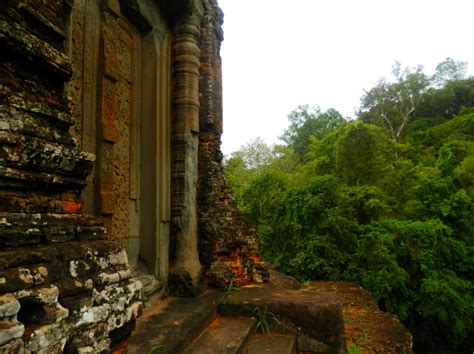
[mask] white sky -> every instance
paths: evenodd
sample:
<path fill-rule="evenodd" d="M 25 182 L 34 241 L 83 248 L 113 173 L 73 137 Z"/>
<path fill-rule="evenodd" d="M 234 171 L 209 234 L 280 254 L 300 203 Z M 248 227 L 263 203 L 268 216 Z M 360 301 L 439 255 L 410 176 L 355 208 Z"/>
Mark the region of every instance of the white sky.
<path fill-rule="evenodd" d="M 278 137 L 288 125 L 287 114 L 301 104 L 319 105 L 323 110 L 331 107 L 336 109 L 344 116 L 352 117 L 364 90 L 372 88 L 381 77 L 389 77 L 394 60 L 399 60 L 403 67 L 423 64 L 427 74 L 432 74 L 437 64 L 448 57 L 469 62 L 469 74 L 474 75 L 474 0 L 217 0 L 224 13 L 224 41 L 222 47 L 224 98 L 224 130 L 222 150 L 226 156 L 254 137 L 261 136 L 270 144 L 279 142 Z"/>

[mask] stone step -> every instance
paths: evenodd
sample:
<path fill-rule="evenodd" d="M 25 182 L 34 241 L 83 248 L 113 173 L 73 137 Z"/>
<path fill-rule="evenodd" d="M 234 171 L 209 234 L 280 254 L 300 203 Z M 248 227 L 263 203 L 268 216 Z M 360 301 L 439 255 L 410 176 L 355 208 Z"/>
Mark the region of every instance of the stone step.
<path fill-rule="evenodd" d="M 231 354 L 242 353 L 246 344 L 250 339 L 254 335 L 257 323 L 255 319 L 248 317 L 217 317 L 205 331 L 183 351 L 183 354 Z"/>
<path fill-rule="evenodd" d="M 297 351 L 302 352 L 335 352 L 333 353 L 344 352 L 346 345 L 344 337 L 344 324 L 342 316 L 342 307 L 331 294 L 325 292 L 296 290 L 277 287 L 270 284 L 258 284 L 247 287 L 243 287 L 240 291 L 229 294 L 219 307 L 219 315 L 224 316 L 257 316 L 261 322 L 266 322 L 271 333 L 283 333 L 297 335 Z"/>
<path fill-rule="evenodd" d="M 199 296 L 192 298 L 168 298 L 157 304 L 145 309 L 144 313 L 137 321 L 136 328 L 133 332 L 129 340 L 128 347 L 128 354 L 134 354 L 157 353 L 163 354 L 178 353 L 203 331 L 204 328 L 216 317 L 218 305 L 223 301 L 226 293 L 220 292 L 213 290 L 208 290 Z"/>
<path fill-rule="evenodd" d="M 275 334 L 269 335 L 255 335 L 250 341 L 244 351 L 244 354 L 292 354 L 296 353 L 296 337 L 291 335 Z"/>

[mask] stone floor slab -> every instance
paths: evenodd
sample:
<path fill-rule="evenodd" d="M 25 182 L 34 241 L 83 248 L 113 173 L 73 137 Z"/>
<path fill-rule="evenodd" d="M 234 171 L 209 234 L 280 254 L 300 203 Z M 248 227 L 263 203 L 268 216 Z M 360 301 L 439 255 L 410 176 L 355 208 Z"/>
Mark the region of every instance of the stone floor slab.
<path fill-rule="evenodd" d="M 223 300 L 227 293 L 209 290 L 199 296 L 194 298 L 168 298 L 155 305 L 145 309 L 144 313 L 137 321 L 136 328 L 129 340 L 128 349 L 128 354 L 141 354 L 148 353 L 153 347 L 155 349 L 154 353 L 178 353 L 198 335 L 213 319 L 217 314 L 217 310 L 218 306 Z"/>
<path fill-rule="evenodd" d="M 345 350 L 344 327 L 341 304 L 328 292 L 295 290 L 276 287 L 269 284 L 260 284 L 243 288 L 239 291 L 229 295 L 221 305 L 219 311 L 222 316 L 249 316 L 264 317 L 269 326 L 272 333 L 282 333 L 293 334 L 297 336 L 297 350 L 315 352 L 337 352 Z"/>
<path fill-rule="evenodd" d="M 248 317 L 221 317 L 215 319 L 211 325 L 192 343 L 183 351 L 183 354 L 234 354 L 241 353 L 246 344 L 254 334 L 256 326 L 256 320 Z"/>
<path fill-rule="evenodd" d="M 253 337 L 245 349 L 243 354 L 294 354 L 296 351 L 296 340 L 295 336 L 289 335 L 277 335 L 257 335 Z"/>

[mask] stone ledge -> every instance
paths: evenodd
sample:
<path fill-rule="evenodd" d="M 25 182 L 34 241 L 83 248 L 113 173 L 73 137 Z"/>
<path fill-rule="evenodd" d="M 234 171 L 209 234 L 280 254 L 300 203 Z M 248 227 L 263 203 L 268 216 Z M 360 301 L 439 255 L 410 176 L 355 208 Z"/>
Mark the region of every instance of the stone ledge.
<path fill-rule="evenodd" d="M 1 345 L 5 344 L 14 339 L 21 338 L 24 332 L 24 325 L 16 321 L 0 321 L 0 345 Z"/>
<path fill-rule="evenodd" d="M 183 352 L 183 354 L 208 353 L 219 353 L 234 354 L 241 353 L 255 333 L 257 324 L 257 319 L 246 317 L 217 317 Z"/>
<path fill-rule="evenodd" d="M 22 339 L 16 339 L 11 341 L 0 347 L 0 353 L 7 354 L 24 354 L 24 343 Z"/>
<path fill-rule="evenodd" d="M 72 67 L 66 55 L 60 52 L 50 45 L 25 31 L 20 25 L 10 22 L 0 20 L 0 41 L 5 42 L 10 50 L 14 50 L 24 57 L 30 57 L 32 61 L 37 60 L 41 63 L 45 63 L 52 73 L 56 74 L 63 80 L 67 80 L 72 74 Z"/>
<path fill-rule="evenodd" d="M 189 343 L 194 338 L 200 333 L 203 327 L 210 323 L 217 314 L 217 309 L 219 304 L 227 294 L 213 290 L 208 290 L 201 295 L 194 298 L 168 298 L 157 304 L 145 310 L 144 314 L 137 322 L 137 326 L 129 341 L 128 354 L 139 354 L 146 353 L 154 346 L 158 344 L 162 345 L 159 350 L 160 353 L 177 353 Z"/>
<path fill-rule="evenodd" d="M 3 151 L 0 162 L 3 166 L 8 167 L 16 168 L 28 171 L 30 170 L 55 174 L 68 177 L 83 179 L 87 177 L 91 170 L 95 159 L 94 155 L 83 152 L 76 148 L 38 138 L 10 132 L 0 131 L 0 146 L 2 146 Z"/>
<path fill-rule="evenodd" d="M 342 308 L 335 298 L 325 292 L 311 291 L 290 290 L 277 287 L 270 284 L 246 286 L 239 291 L 231 294 L 223 301 L 219 308 L 219 313 L 224 316 L 236 316 L 240 315 L 253 316 L 269 311 L 279 320 L 280 324 L 275 321 L 267 320 L 273 332 L 293 334 L 297 337 L 297 351 L 304 351 L 328 353 L 345 352 L 344 326 L 342 314 Z"/>
<path fill-rule="evenodd" d="M 245 349 L 244 354 L 265 354 L 263 353 L 272 354 L 294 354 L 296 351 L 296 337 L 289 335 L 269 334 L 271 335 L 257 335 L 253 338 Z"/>
<path fill-rule="evenodd" d="M 86 184 L 82 179 L 71 177 L 66 177 L 56 174 L 32 171 L 26 171 L 19 169 L 0 166 L 0 185 L 10 186 L 15 185 L 18 187 L 28 189 L 33 183 L 36 185 L 51 186 L 53 185 L 57 188 L 68 189 L 66 188 L 74 189 L 84 188 Z"/>
<path fill-rule="evenodd" d="M 45 104 L 40 102 L 32 102 L 19 95 L 13 96 L 3 93 L 2 101 L 5 103 L 0 105 L 0 131 L 7 131 L 28 136 L 32 136 L 53 142 L 73 147 L 75 143 L 74 139 L 67 135 L 67 130 L 73 123 L 71 116 Z"/>
<path fill-rule="evenodd" d="M 0 318 L 9 317 L 16 315 L 20 309 L 20 304 L 16 298 L 13 295 L 9 294 L 5 294 L 1 296 L 0 297 Z"/>

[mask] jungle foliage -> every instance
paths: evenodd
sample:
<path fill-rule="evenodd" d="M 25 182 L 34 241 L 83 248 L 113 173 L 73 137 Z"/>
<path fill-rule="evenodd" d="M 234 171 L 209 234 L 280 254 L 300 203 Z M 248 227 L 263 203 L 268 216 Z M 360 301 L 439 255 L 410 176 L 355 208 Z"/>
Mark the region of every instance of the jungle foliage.
<path fill-rule="evenodd" d="M 471 352 L 474 348 L 474 195 L 474 77 L 465 78 L 466 64 L 448 58 L 431 77 L 426 75 L 421 67 L 402 70 L 399 64 L 394 65 L 394 81 L 381 80 L 376 87 L 363 94 L 357 120 L 347 121 L 334 108 L 323 113 L 318 107 L 300 106 L 289 114 L 289 126 L 282 136 L 285 145 L 269 147 L 261 140 L 252 141 L 226 160 L 228 180 L 238 196 L 239 206 L 260 234 L 263 254 L 278 270 L 302 279 L 331 279 L 355 281 L 373 293 L 382 309 L 397 314 L 414 335 L 415 350 L 434 352 Z"/>

